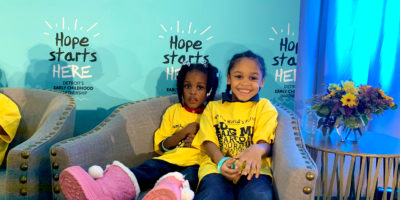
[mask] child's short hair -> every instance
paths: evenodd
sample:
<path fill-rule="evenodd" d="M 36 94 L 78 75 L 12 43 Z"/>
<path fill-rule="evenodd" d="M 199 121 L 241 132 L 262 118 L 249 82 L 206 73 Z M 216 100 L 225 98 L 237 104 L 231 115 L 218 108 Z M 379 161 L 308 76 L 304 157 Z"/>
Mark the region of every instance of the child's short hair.
<path fill-rule="evenodd" d="M 209 63 L 199 64 L 192 64 L 185 62 L 178 73 L 177 80 L 177 93 L 179 100 L 180 103 L 183 104 L 183 90 L 184 80 L 186 76 L 187 73 L 194 70 L 197 70 L 207 75 L 207 79 L 206 94 L 207 95 L 206 102 L 212 101 L 214 98 L 218 85 L 219 79 L 219 75 L 218 70 L 216 67 Z"/>
<path fill-rule="evenodd" d="M 260 56 L 256 54 L 249 50 L 244 52 L 236 54 L 232 57 L 229 63 L 227 74 L 229 75 L 231 70 L 236 63 L 237 62 L 241 59 L 244 58 L 248 58 L 253 59 L 256 61 L 257 61 L 259 68 L 262 74 L 262 76 L 264 79 L 266 75 L 266 71 L 264 59 Z M 229 93 L 231 89 L 230 85 L 227 85 L 226 92 L 227 93 Z"/>

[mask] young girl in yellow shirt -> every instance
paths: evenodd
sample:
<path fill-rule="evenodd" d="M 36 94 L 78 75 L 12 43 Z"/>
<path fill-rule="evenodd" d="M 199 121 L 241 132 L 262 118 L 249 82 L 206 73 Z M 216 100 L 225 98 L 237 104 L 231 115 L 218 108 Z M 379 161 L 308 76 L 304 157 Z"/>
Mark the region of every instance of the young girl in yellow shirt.
<path fill-rule="evenodd" d="M 264 60 L 259 56 L 250 51 L 234 55 L 229 64 L 227 75 L 227 86 L 226 93 L 223 93 L 222 100 L 210 102 L 205 109 L 200 121 L 200 129 L 193 142 L 193 146 L 200 148 L 206 153 L 203 157 L 200 164 L 199 175 L 200 182 L 195 199 L 208 199 L 212 200 L 221 199 L 273 199 L 273 191 L 271 183 L 272 177 L 270 169 L 269 156 L 274 138 L 274 132 L 277 125 L 277 112 L 274 106 L 267 99 L 259 98 L 258 93 L 260 89 L 264 86 L 265 78 L 265 67 Z"/>

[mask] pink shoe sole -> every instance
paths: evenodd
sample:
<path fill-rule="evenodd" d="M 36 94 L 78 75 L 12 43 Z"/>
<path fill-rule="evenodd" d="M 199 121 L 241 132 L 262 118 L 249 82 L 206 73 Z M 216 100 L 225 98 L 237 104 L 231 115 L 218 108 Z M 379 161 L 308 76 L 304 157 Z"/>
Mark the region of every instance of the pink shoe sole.
<path fill-rule="evenodd" d="M 178 199 L 175 192 L 171 191 L 171 189 L 164 188 L 160 188 L 158 189 L 152 190 L 148 192 L 142 200 L 181 200 L 179 199 Z"/>
<path fill-rule="evenodd" d="M 96 187 L 96 181 L 85 171 L 81 167 L 77 166 L 73 166 L 66 169 L 61 173 L 60 178 L 60 183 L 62 191 L 65 196 L 68 200 L 93 200 L 104 199 L 104 196 L 100 195 L 104 193 L 100 188 Z"/>

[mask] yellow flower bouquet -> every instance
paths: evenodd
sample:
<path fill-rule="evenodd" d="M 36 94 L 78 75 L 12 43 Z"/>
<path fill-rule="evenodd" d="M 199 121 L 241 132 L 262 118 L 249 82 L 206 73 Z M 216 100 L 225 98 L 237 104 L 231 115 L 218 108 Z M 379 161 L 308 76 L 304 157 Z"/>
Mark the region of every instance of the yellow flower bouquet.
<path fill-rule="evenodd" d="M 314 110 L 316 114 L 320 117 L 318 121 L 318 128 L 321 128 L 323 135 L 329 134 L 336 128 L 342 128 L 347 134 L 346 138 L 352 132 L 362 134 L 362 130 L 361 128 L 367 125 L 369 120 L 372 120 L 372 114 L 377 115 L 384 113 L 385 110 L 390 109 L 395 110 L 398 106 L 393 102 L 393 98 L 388 96 L 378 87 L 374 87 L 367 85 L 361 85 L 356 87 L 353 81 L 346 81 L 339 84 L 330 84 L 327 89 L 327 94 L 323 95 L 314 95 L 311 102 L 312 106 L 310 110 Z M 343 141 L 343 136 L 341 135 L 342 139 Z"/>

